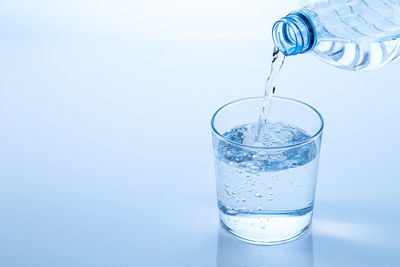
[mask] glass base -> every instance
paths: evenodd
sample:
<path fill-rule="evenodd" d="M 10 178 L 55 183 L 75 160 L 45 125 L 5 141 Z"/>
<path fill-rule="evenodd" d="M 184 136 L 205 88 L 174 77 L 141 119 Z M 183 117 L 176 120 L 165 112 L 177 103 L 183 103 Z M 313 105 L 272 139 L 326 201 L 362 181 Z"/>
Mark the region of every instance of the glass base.
<path fill-rule="evenodd" d="M 294 212 L 286 213 L 241 214 L 231 215 L 221 212 L 220 210 L 220 219 L 222 227 L 231 234 L 243 241 L 254 244 L 267 245 L 281 244 L 296 239 L 305 233 L 311 227 L 312 211 L 312 207 L 311 207 Z"/>

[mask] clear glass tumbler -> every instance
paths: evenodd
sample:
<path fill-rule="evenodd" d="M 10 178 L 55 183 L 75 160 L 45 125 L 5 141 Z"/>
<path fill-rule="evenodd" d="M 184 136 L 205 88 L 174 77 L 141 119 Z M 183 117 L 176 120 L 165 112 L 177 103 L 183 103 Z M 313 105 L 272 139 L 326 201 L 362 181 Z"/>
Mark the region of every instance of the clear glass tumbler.
<path fill-rule="evenodd" d="M 254 124 L 258 121 L 263 101 L 261 97 L 236 100 L 220 108 L 214 115 L 211 122 L 212 128 L 215 163 L 217 195 L 220 221 L 223 227 L 232 234 L 248 242 L 263 244 L 272 244 L 285 242 L 296 238 L 305 233 L 311 224 L 320 149 L 323 127 L 323 120 L 319 112 L 309 105 L 296 100 L 279 97 L 272 97 L 271 109 L 268 119 L 269 123 L 283 123 L 289 127 L 291 136 L 302 135 L 301 141 L 294 140 L 288 144 L 279 146 L 272 146 L 252 145 L 241 140 L 241 133 L 235 130 L 244 125 Z M 278 130 L 270 134 L 272 139 L 275 138 L 274 133 L 281 136 L 287 134 Z"/>

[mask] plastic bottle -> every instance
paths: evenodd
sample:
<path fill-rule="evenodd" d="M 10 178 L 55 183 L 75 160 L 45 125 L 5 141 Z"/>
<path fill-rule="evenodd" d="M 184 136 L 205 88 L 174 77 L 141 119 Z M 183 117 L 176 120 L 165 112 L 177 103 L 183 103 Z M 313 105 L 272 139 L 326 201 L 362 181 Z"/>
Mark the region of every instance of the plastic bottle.
<path fill-rule="evenodd" d="M 288 56 L 302 53 L 311 52 L 330 64 L 348 70 L 357 70 L 364 69 L 369 70 L 377 68 L 391 61 L 400 55 L 400 0 L 316 0 L 296 11 L 291 13 L 274 24 L 272 33 L 275 46 L 284 54 Z"/>

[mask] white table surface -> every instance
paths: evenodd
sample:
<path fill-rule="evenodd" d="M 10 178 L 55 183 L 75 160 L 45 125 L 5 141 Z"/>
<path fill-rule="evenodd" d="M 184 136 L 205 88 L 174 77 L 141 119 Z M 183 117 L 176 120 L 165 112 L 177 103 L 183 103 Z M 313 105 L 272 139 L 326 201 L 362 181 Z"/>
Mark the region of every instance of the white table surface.
<path fill-rule="evenodd" d="M 276 94 L 302 100 L 316 107 L 325 119 L 313 228 L 305 237 L 285 245 L 270 247 L 249 245 L 236 240 L 219 229 L 215 192 L 210 123 L 210 117 L 217 108 L 229 101 L 243 97 L 262 95 L 271 46 L 269 41 L 81 41 L 16 39 L 0 41 L 0 215 L 0 266 L 217 266 L 221 267 L 244 266 L 398 266 L 400 231 L 398 225 L 400 217 L 399 203 L 400 93 L 400 59 L 374 72 L 346 72 L 329 66 L 310 55 L 289 58 L 282 72 Z"/>

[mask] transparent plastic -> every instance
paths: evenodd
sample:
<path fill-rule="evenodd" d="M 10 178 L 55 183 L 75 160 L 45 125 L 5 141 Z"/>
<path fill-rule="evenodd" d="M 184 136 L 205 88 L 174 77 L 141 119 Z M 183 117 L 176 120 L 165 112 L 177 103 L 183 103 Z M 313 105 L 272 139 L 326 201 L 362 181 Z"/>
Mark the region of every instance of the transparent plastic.
<path fill-rule="evenodd" d="M 393 60 L 400 55 L 400 0 L 316 0 L 297 11 L 291 13 L 274 24 L 272 32 L 274 43 L 281 52 L 288 56 L 302 53 L 311 52 L 321 59 L 334 66 L 348 70 L 370 70 L 378 68 Z"/>

